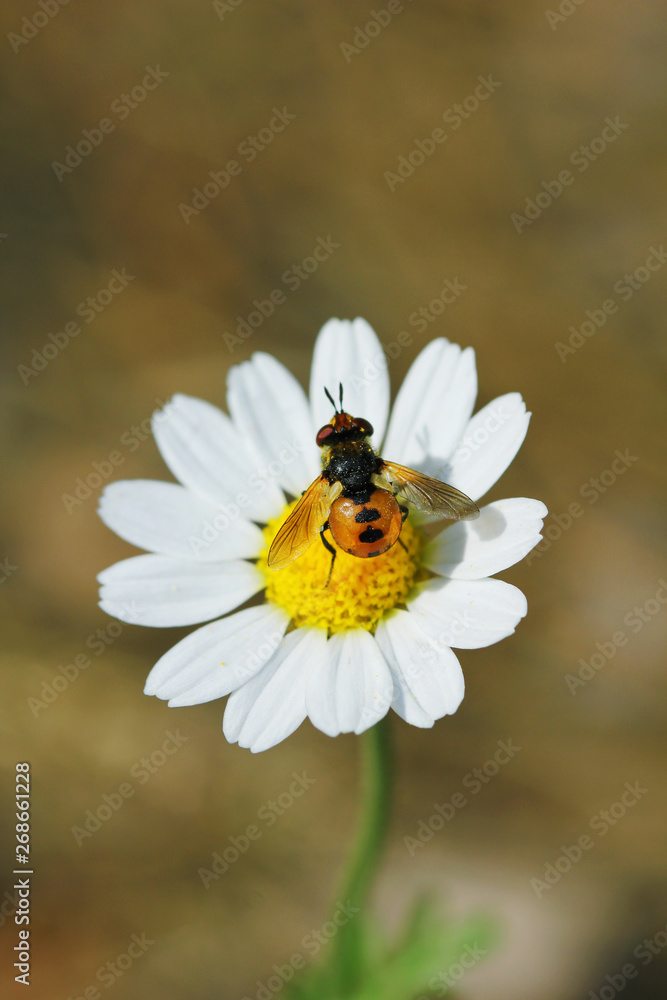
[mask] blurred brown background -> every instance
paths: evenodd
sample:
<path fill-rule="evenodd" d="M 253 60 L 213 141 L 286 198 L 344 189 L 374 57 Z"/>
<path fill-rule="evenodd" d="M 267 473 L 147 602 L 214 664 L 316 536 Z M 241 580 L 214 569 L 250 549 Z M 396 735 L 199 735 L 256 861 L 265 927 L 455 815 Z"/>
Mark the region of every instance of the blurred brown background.
<path fill-rule="evenodd" d="M 393 927 L 420 889 L 435 889 L 447 914 L 492 913 L 503 928 L 497 951 L 464 976 L 459 994 L 481 1000 L 566 1000 L 598 994 L 628 961 L 640 971 L 622 990 L 628 1000 L 664 996 L 665 962 L 658 954 L 644 966 L 633 949 L 666 930 L 664 657 L 667 610 L 654 598 L 666 576 L 660 501 L 665 418 L 663 321 L 667 267 L 640 274 L 630 295 L 619 287 L 665 239 L 665 21 L 659 2 L 543 5 L 524 1 L 407 3 L 355 53 L 344 47 L 385 3 L 153 2 L 30 4 L 7 0 L 2 9 L 3 158 L 0 257 L 4 326 L 0 430 L 4 471 L 2 732 L 4 816 L 2 893 L 12 888 L 14 761 L 30 760 L 33 773 L 33 985 L 34 1000 L 81 996 L 90 984 L 138 1000 L 250 996 L 324 919 L 354 822 L 359 743 L 353 736 L 330 740 L 306 723 L 285 743 L 261 756 L 228 745 L 220 732 L 223 703 L 173 710 L 141 693 L 145 676 L 160 654 L 189 630 L 119 629 L 96 607 L 96 572 L 133 552 L 96 518 L 99 485 L 69 511 L 63 498 L 119 450 L 123 460 L 111 478 L 169 478 L 143 421 L 177 390 L 223 405 L 226 370 L 258 349 L 272 351 L 306 384 L 314 335 L 329 316 L 366 316 L 386 345 L 408 330 L 415 340 L 389 365 L 394 391 L 419 349 L 436 335 L 477 348 L 481 406 L 500 393 L 519 389 L 534 415 L 525 446 L 489 499 L 525 494 L 547 502 L 551 540 L 541 553 L 502 575 L 526 591 L 530 611 L 515 636 L 490 649 L 460 653 L 468 687 L 461 710 L 426 732 L 394 719 L 399 773 L 396 808 L 377 897 L 378 912 Z M 413 859 L 403 843 L 495 750 L 498 739 L 512 740 L 522 751 Z M 197 874 L 305 769 L 316 782 L 227 872 L 205 890 Z M 539 896 L 530 884 L 637 780 L 648 791 L 562 879 Z M 71 831 L 177 729 L 188 739 L 95 834 L 78 845 Z M 233 353 L 223 337 L 276 287 L 287 300 Z M 385 175 L 439 126 L 449 137 L 394 191 Z M 188 223 L 179 209 L 234 157 L 243 170 Z M 519 233 L 511 218 L 566 168 L 574 180 Z M 620 629 L 630 638 L 574 695 L 566 680 Z M 144 933 L 155 943 L 121 977 L 101 987 L 95 973 Z M 286 286 L 282 275 L 312 252 L 319 237 L 341 244 L 297 290 Z M 564 361 L 556 348 L 608 298 L 619 308 Z M 134 277 L 89 324 L 76 308 L 124 268 Z M 421 333 L 408 318 L 438 296 L 446 278 L 466 287 Z M 268 126 L 277 108 L 296 117 L 250 162 L 239 145 Z M 456 127 L 442 115 L 474 92 L 480 75 L 501 85 Z M 13 995 L 11 902 L 3 895 L 1 995 Z M 32 703 L 83 652 L 92 663 L 43 709 Z M 54 166 L 106 117 L 114 127 L 68 172 Z M 40 368 L 37 356 L 73 320 L 82 330 Z M 141 85 L 149 68 L 167 75 L 131 107 L 121 97 Z M 611 467 L 617 449 L 633 458 L 624 473 L 589 482 Z M 626 126 L 603 150 L 597 142 L 608 116 Z M 626 616 L 649 602 L 637 631 Z M 577 502 L 582 512 L 568 527 L 566 512 Z M 102 629 L 103 653 L 86 645 Z"/>

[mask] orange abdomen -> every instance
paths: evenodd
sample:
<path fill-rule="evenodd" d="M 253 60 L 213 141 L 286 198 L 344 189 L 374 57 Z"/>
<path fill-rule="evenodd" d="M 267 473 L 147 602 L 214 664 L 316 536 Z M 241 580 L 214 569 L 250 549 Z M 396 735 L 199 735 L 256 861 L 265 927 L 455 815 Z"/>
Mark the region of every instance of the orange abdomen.
<path fill-rule="evenodd" d="M 398 539 L 402 525 L 401 511 L 395 497 L 387 490 L 375 489 L 367 502 L 355 503 L 353 499 L 341 496 L 333 502 L 329 515 L 329 526 L 335 542 L 344 551 L 354 556 L 367 558 L 379 555 L 387 551 Z"/>

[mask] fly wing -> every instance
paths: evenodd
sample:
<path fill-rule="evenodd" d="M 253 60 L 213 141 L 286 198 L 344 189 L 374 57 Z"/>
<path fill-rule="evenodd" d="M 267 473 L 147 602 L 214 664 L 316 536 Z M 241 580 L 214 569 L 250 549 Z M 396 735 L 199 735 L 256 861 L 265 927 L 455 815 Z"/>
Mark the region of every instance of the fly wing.
<path fill-rule="evenodd" d="M 268 554 L 268 567 L 273 570 L 280 570 L 304 553 L 317 536 L 328 517 L 332 502 L 342 493 L 342 485 L 339 481 L 332 483 L 321 475 L 304 493 L 274 538 Z"/>
<path fill-rule="evenodd" d="M 372 478 L 375 485 L 399 494 L 408 504 L 423 512 L 442 517 L 457 519 L 473 519 L 479 516 L 479 509 L 471 499 L 453 487 L 409 468 L 383 460 L 379 471 Z"/>

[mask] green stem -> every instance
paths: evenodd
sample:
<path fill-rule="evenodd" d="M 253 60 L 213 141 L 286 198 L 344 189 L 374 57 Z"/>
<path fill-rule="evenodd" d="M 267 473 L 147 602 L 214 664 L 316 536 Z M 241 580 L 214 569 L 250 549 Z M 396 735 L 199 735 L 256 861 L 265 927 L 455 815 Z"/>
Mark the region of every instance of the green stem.
<path fill-rule="evenodd" d="M 335 976 L 342 997 L 358 983 L 363 958 L 365 913 L 364 908 L 370 887 L 379 864 L 381 852 L 387 830 L 391 804 L 393 774 L 389 721 L 386 717 L 362 735 L 362 810 L 357 834 L 341 885 L 338 902 L 349 908 L 354 915 L 348 922 L 342 925 L 335 940 Z"/>

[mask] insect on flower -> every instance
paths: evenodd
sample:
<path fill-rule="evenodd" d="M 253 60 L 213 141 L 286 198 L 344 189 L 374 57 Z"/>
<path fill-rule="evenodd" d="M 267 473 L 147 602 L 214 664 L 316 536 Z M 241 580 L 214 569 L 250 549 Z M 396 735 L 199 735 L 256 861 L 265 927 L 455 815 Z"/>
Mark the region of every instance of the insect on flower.
<path fill-rule="evenodd" d="M 122 538 L 145 552 L 125 558 L 100 573 L 100 607 L 120 620 L 152 627 L 199 626 L 164 653 L 151 671 L 144 690 L 174 707 L 199 704 L 228 696 L 222 730 L 229 741 L 259 753 L 285 740 L 307 718 L 325 734 L 362 733 L 392 709 L 410 725 L 426 728 L 458 709 L 466 687 L 455 649 L 482 649 L 511 635 L 528 610 L 524 593 L 494 575 L 519 562 L 539 541 L 546 506 L 537 500 L 517 496 L 476 506 L 507 469 L 524 440 L 530 418 L 519 392 L 506 393 L 473 414 L 478 387 L 474 352 L 441 338 L 431 341 L 414 360 L 390 408 L 390 381 L 380 340 L 365 320 L 328 320 L 315 340 L 308 395 L 280 361 L 260 351 L 228 372 L 228 415 L 206 401 L 178 394 L 154 420 L 155 440 L 177 482 L 119 481 L 106 485 L 100 506 L 101 519 Z M 345 409 L 322 391 L 325 385 L 345 387 Z M 434 513 L 449 523 L 422 525 Z M 264 600 L 240 607 L 262 591 Z M 370 366 L 376 377 L 358 378 Z"/>
<path fill-rule="evenodd" d="M 411 506 L 427 514 L 459 520 L 470 520 L 479 516 L 479 509 L 471 499 L 455 488 L 407 467 L 385 460 L 374 451 L 369 441 L 374 429 L 367 419 L 352 416 L 343 410 L 343 383 L 339 387 L 339 409 L 328 390 L 324 390 L 335 411 L 333 418 L 317 432 L 316 443 L 322 450 L 322 473 L 304 492 L 272 543 L 268 557 L 268 567 L 273 570 L 280 570 L 303 554 L 318 536 L 332 557 L 326 587 L 331 579 L 337 552 L 323 533 L 328 530 L 341 550 L 360 558 L 371 558 L 387 552 L 397 541 L 401 544 L 400 532 Z"/>

